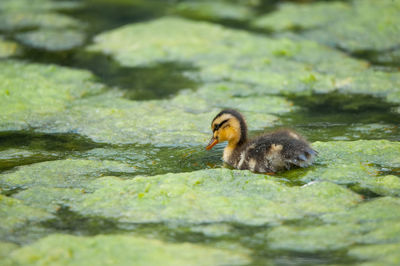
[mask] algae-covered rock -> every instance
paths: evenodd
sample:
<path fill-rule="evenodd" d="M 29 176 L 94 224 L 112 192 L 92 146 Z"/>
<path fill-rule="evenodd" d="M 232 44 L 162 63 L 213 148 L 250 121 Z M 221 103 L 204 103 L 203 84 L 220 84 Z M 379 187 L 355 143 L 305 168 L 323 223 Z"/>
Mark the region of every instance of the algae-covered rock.
<path fill-rule="evenodd" d="M 9 41 L 5 41 L 0 35 L 0 58 L 4 58 L 17 55 L 19 54 L 19 46 L 15 42 Z"/>
<path fill-rule="evenodd" d="M 390 101 L 400 102 L 399 85 L 400 73 L 385 73 L 367 69 L 368 65 L 364 61 L 352 59 L 342 53 L 310 41 L 293 41 L 286 39 L 273 39 L 237 30 L 232 30 L 208 23 L 192 22 L 187 20 L 175 18 L 162 18 L 151 22 L 131 24 L 99 35 L 95 37 L 95 43 L 89 47 L 89 51 L 100 52 L 111 56 L 124 66 L 131 67 L 155 65 L 159 63 L 172 62 L 189 63 L 197 68 L 201 79 L 208 82 L 216 82 L 225 81 L 242 84 L 251 84 L 253 93 L 260 95 L 294 92 L 296 93 L 314 91 L 323 93 L 338 90 L 345 92 L 363 92 L 385 97 Z"/>
<path fill-rule="evenodd" d="M 0 175 L 0 185 L 13 188 L 17 187 L 21 187 L 25 188 L 34 186 L 47 187 L 70 188 L 78 187 L 79 188 L 85 187 L 89 181 L 103 175 L 124 173 L 126 174 L 135 172 L 134 166 L 111 161 L 77 160 L 68 159 L 66 160 L 60 160 L 43 162 L 25 166 L 18 167 L 16 171 Z"/>
<path fill-rule="evenodd" d="M 307 215 L 319 215 L 323 213 L 339 211 L 360 201 L 361 197 L 348 190 L 334 184 L 325 182 L 317 183 L 304 187 L 288 187 L 276 181 L 266 179 L 262 176 L 245 171 L 233 171 L 226 169 L 206 170 L 196 172 L 145 177 L 138 176 L 131 180 L 119 180 L 107 178 L 103 178 L 91 183 L 93 193 L 84 195 L 84 200 L 78 203 L 72 202 L 71 209 L 84 215 L 99 215 L 104 217 L 116 219 L 121 222 L 146 223 L 152 222 L 189 223 L 236 222 L 251 225 L 258 225 L 268 223 L 272 224 L 289 219 L 299 219 Z"/>
<path fill-rule="evenodd" d="M 40 209 L 35 208 L 24 205 L 20 200 L 7 197 L 0 194 L 0 216 L 1 220 L 0 227 L 0 238 L 3 239 L 10 234 L 20 228 L 43 221 L 52 217 L 50 214 Z"/>
<path fill-rule="evenodd" d="M 171 13 L 180 15 L 186 17 L 196 19 L 206 20 L 213 21 L 228 21 L 243 22 L 248 20 L 254 15 L 251 9 L 248 7 L 227 1 L 203 1 L 199 2 L 193 1 L 185 1 L 177 4 L 171 9 Z"/>
<path fill-rule="evenodd" d="M 49 263 L 59 265 L 129 265 L 133 264 L 138 265 L 237 265 L 248 264 L 250 261 L 244 249 L 240 252 L 208 247 L 200 245 L 187 243 L 168 243 L 157 240 L 143 238 L 130 235 L 100 235 L 92 237 L 81 237 L 57 234 L 59 235 L 51 235 L 32 244 L 19 249 L 12 252 L 10 256 L 13 262 L 20 264 L 41 265 Z"/>
<path fill-rule="evenodd" d="M 62 31 L 55 29 L 43 29 L 29 32 L 21 33 L 16 36 L 17 40 L 18 40 L 25 45 L 38 49 L 42 49 L 50 51 L 61 51 L 70 50 L 76 48 L 84 44 L 85 39 L 85 35 L 81 32 L 76 30 L 62 30 Z"/>
<path fill-rule="evenodd" d="M 76 99 L 93 94 L 99 93 L 102 89 L 102 85 L 92 82 L 93 77 L 89 72 L 81 70 L 74 70 L 62 67 L 51 65 L 29 64 L 24 62 L 14 61 L 0 61 L 0 131 L 6 131 L 24 129 L 32 127 L 37 127 L 45 121 L 47 117 L 58 114 L 66 110 L 67 105 Z"/>

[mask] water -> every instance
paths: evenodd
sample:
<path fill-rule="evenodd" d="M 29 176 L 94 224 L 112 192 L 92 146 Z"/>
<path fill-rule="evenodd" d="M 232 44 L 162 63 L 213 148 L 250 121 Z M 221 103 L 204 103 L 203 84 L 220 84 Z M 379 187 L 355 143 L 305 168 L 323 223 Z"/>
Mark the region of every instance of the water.
<path fill-rule="evenodd" d="M 166 147 L 157 147 L 150 145 L 117 145 L 99 144 L 75 134 L 47 134 L 31 131 L 17 132 L 0 132 L 0 172 L 12 172 L 25 165 L 52 160 L 83 158 L 87 159 L 110 160 L 135 165 L 137 170 L 134 174 L 112 173 L 127 178 L 134 178 L 138 175 L 155 175 L 173 172 L 178 173 L 204 169 L 224 167 L 221 158 L 223 144 L 206 153 L 203 145 L 188 148 Z M 128 224 L 100 217 L 86 217 L 76 213 L 63 206 L 57 212 L 54 218 L 40 223 L 44 231 L 27 239 L 16 237 L 10 240 L 19 244 L 31 242 L 45 235 L 56 232 L 78 235 L 89 235 L 134 232 L 147 237 L 155 238 L 170 242 L 184 242 L 201 243 L 213 246 L 222 241 L 230 241 L 235 242 L 251 250 L 254 265 L 259 265 L 269 261 L 277 265 L 350 264 L 357 262 L 348 256 L 346 251 L 304 253 L 269 249 L 266 242 L 257 238 L 257 234 L 270 229 L 266 226 L 245 226 L 238 224 L 224 224 L 230 229 L 229 233 L 218 236 L 209 236 L 187 227 L 176 227 L 166 224 Z M 397 105 L 388 103 L 381 98 L 364 95 L 348 95 L 335 92 L 331 94 L 303 96 L 288 96 L 300 110 L 280 116 L 282 123 L 279 127 L 294 128 L 311 141 L 349 140 L 366 139 L 385 139 L 393 141 L 400 141 L 400 114 L 394 111 Z M 181 89 L 196 89 L 198 82 L 186 74 L 197 71 L 192 66 L 169 63 L 147 68 L 132 68 L 122 67 L 111 59 L 103 55 L 88 53 L 81 49 L 58 53 L 51 53 L 25 47 L 24 52 L 21 58 L 32 62 L 49 63 L 76 68 L 87 69 L 94 73 L 99 81 L 110 87 L 116 87 L 122 90 L 126 99 L 137 100 L 163 99 L 176 95 Z M 111 4 L 105 1 L 100 1 L 95 4 L 88 0 L 91 5 L 70 14 L 88 23 L 88 39 L 96 34 L 125 24 L 149 20 L 164 15 L 175 1 L 140 1 L 134 5 L 123 1 Z M 312 217 L 305 219 L 286 222 L 296 225 L 322 223 Z M 353 186 L 348 187 L 368 198 L 378 197 L 373 192 Z M 304 184 L 283 174 L 282 181 L 293 187 Z M 265 1 L 261 10 L 273 10 L 277 1 Z M 391 174 L 399 175 L 399 169 L 382 168 L 382 175 Z M 9 190 L 2 189 L 2 194 L 9 196 L 19 192 L 20 188 Z M 224 26 L 247 28 L 228 21 L 221 21 Z M 368 60 L 368 54 L 357 55 Z M 16 151 L 14 156 L 9 156 L 10 151 Z M 275 126 L 264 130 L 275 130 Z M 250 132 L 251 136 L 261 132 Z"/>

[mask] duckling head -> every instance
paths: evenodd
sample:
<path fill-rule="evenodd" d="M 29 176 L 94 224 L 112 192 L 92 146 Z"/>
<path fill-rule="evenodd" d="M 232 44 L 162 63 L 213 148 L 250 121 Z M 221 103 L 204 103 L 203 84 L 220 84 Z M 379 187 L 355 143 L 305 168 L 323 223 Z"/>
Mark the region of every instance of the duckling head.
<path fill-rule="evenodd" d="M 226 109 L 219 112 L 216 116 L 212 121 L 211 126 L 211 130 L 213 131 L 213 135 L 209 143 L 205 149 L 209 150 L 214 147 L 217 143 L 221 142 L 228 141 L 228 145 L 234 147 L 241 145 L 246 142 L 247 138 L 247 127 L 245 121 L 243 117 L 240 113 L 235 110 L 230 109 Z"/>

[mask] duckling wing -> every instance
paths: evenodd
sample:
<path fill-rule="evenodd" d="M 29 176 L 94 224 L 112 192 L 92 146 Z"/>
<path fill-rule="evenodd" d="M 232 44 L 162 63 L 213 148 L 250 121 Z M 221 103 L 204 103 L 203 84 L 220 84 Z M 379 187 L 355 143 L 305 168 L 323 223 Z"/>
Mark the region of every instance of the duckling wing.
<path fill-rule="evenodd" d="M 246 157 L 250 170 L 254 164 L 254 171 L 261 172 L 275 172 L 291 168 L 294 166 L 303 167 L 307 167 L 313 162 L 314 158 L 317 154 L 304 139 L 295 135 L 289 135 L 288 132 L 277 132 L 275 133 L 262 136 L 256 139 L 249 144 L 246 150 L 247 156 Z"/>

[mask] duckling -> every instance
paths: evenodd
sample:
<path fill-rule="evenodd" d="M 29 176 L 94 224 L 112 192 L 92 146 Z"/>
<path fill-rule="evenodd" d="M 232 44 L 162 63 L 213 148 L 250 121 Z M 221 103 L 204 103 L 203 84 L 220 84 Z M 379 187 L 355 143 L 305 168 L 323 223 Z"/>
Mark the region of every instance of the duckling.
<path fill-rule="evenodd" d="M 306 167 L 312 164 L 317 152 L 311 148 L 308 142 L 301 136 L 297 133 L 291 130 L 279 130 L 268 134 L 262 135 L 250 140 L 247 137 L 247 126 L 242 114 L 235 110 L 229 109 L 225 109 L 216 115 L 211 124 L 213 135 L 206 149 L 209 150 L 220 142 L 228 141 L 228 145 L 225 148 L 223 154 L 223 160 L 228 164 L 240 170 L 248 169 L 254 172 L 265 173 L 274 173 L 284 170 L 288 170 L 294 167 Z"/>

